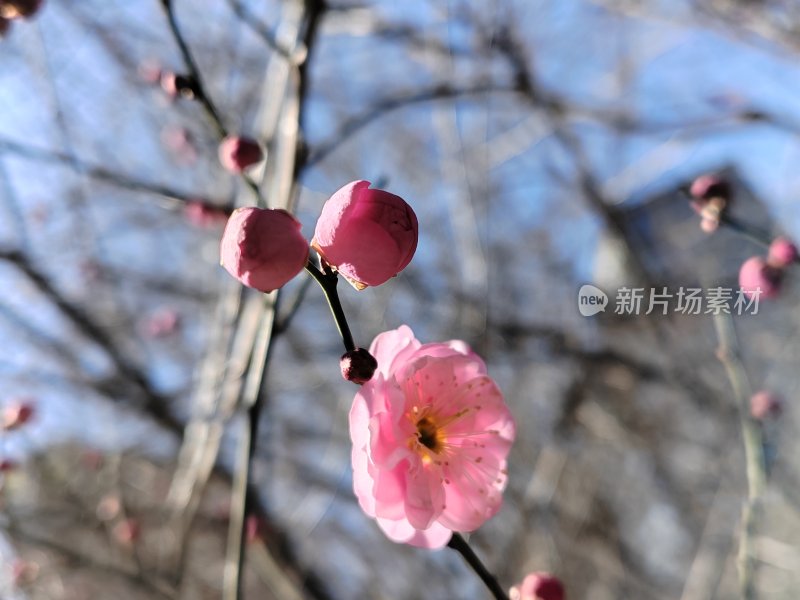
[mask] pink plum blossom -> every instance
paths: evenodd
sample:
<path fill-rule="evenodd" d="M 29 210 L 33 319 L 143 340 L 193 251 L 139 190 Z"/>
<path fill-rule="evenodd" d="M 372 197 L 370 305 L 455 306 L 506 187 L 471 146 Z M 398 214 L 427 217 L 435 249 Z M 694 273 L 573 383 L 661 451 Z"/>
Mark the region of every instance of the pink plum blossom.
<path fill-rule="evenodd" d="M 316 226 L 312 245 L 324 260 L 338 271 L 357 289 L 380 285 L 401 271 L 408 265 L 416 250 L 418 239 L 418 223 L 415 213 L 402 198 L 383 190 L 369 188 L 370 181 L 354 181 L 339 189 L 325 204 Z"/>
<path fill-rule="evenodd" d="M 782 278 L 782 271 L 771 266 L 761 257 L 755 256 L 745 261 L 740 268 L 739 277 L 739 283 L 744 294 L 749 298 L 751 298 L 760 292 L 760 297 L 767 298 L 774 298 L 778 296 L 780 290 Z"/>
<path fill-rule="evenodd" d="M 428 548 L 442 548 L 449 540 L 453 531 L 473 531 L 499 510 L 507 480 L 506 459 L 515 435 L 514 420 L 497 385 L 487 374 L 484 362 L 462 341 L 422 344 L 415 338 L 411 328 L 405 326 L 377 335 L 369 351 L 377 359 L 378 368 L 371 380 L 364 384 L 356 396 L 349 415 L 354 489 L 361 507 L 393 541 Z"/>
<path fill-rule="evenodd" d="M 769 247 L 768 257 L 767 262 L 772 266 L 778 268 L 783 268 L 798 260 L 798 249 L 791 241 L 784 237 L 777 237 L 772 242 Z"/>
<path fill-rule="evenodd" d="M 218 150 L 218 157 L 221 164 L 226 170 L 235 173 L 240 173 L 246 169 L 262 160 L 263 156 L 262 149 L 256 141 L 249 138 L 231 135 L 225 138 L 220 144 Z"/>
<path fill-rule="evenodd" d="M 511 600 L 564 600 L 565 596 L 564 586 L 560 580 L 549 573 L 537 572 L 528 574 L 519 586 L 512 587 L 509 595 Z"/>
<path fill-rule="evenodd" d="M 247 286 L 266 292 L 282 287 L 303 269 L 308 259 L 309 249 L 308 244 L 300 231 L 301 225 L 290 213 L 279 209 L 262 209 L 254 207 L 245 207 L 233 212 L 224 230 L 221 242 L 221 264 L 230 274 Z"/>

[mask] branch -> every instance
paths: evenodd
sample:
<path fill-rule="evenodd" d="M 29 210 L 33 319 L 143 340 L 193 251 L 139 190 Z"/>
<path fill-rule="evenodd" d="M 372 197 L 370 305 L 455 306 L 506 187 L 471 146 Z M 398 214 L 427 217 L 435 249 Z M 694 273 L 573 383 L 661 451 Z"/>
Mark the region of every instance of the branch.
<path fill-rule="evenodd" d="M 393 111 L 413 105 L 428 102 L 484 94 L 488 92 L 511 92 L 514 88 L 501 86 L 491 83 L 479 83 L 470 87 L 456 88 L 447 83 L 442 83 L 425 90 L 412 92 L 380 100 L 360 114 L 352 117 L 344 122 L 337 132 L 328 139 L 321 142 L 312 148 L 305 165 L 309 167 L 319 163 L 334 151 L 350 137 L 374 121 Z"/>
<path fill-rule="evenodd" d="M 170 399 L 157 392 L 150 384 L 143 371 L 125 356 L 112 337 L 84 311 L 61 295 L 43 273 L 36 269 L 27 256 L 15 250 L 0 249 L 0 260 L 5 260 L 15 265 L 47 299 L 53 303 L 61 312 L 83 335 L 103 348 L 118 370 L 125 378 L 136 386 L 144 396 L 144 409 L 150 414 L 164 427 L 169 430 L 180 430 L 180 423 L 166 408 L 170 403 Z"/>
<path fill-rule="evenodd" d="M 719 340 L 717 355 L 724 367 L 729 378 L 739 412 L 745 454 L 748 491 L 747 501 L 743 510 L 738 562 L 740 590 L 744 600 L 754 600 L 756 596 L 755 583 L 756 551 L 753 546 L 755 534 L 761 511 L 760 502 L 766 487 L 767 475 L 762 433 L 760 427 L 749 415 L 749 402 L 752 391 L 739 353 L 738 342 L 731 317 L 722 313 L 714 315 L 714 322 Z"/>

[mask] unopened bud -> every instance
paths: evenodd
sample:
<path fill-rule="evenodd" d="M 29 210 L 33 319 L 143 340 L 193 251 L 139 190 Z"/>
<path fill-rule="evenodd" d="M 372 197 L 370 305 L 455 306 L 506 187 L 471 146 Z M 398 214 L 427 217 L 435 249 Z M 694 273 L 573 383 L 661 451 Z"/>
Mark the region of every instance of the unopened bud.
<path fill-rule="evenodd" d="M 791 241 L 784 237 L 779 237 L 774 239 L 770 245 L 767 262 L 770 265 L 777 268 L 783 268 L 798 260 L 798 249 Z"/>
<path fill-rule="evenodd" d="M 245 137 L 232 135 L 225 138 L 220 144 L 218 148 L 218 155 L 221 165 L 227 170 L 234 173 L 240 173 L 249 167 L 261 161 L 263 157 L 263 151 L 259 145 L 255 140 Z"/>
<path fill-rule="evenodd" d="M 356 348 L 356 349 L 345 353 L 340 360 L 340 366 L 342 375 L 345 380 L 361 385 L 369 381 L 372 377 L 378 365 L 376 360 L 365 348 Z"/>
<path fill-rule="evenodd" d="M 752 298 L 758 294 L 762 297 L 767 299 L 778 297 L 782 282 L 783 270 L 770 266 L 762 257 L 752 257 L 742 264 L 739 274 L 739 283 L 745 296 Z"/>
<path fill-rule="evenodd" d="M 163 71 L 160 76 L 160 84 L 165 93 L 173 98 L 180 96 L 180 97 L 191 100 L 199 97 L 199 87 L 195 79 L 189 76 L 179 74 L 169 71 Z"/>
<path fill-rule="evenodd" d="M 6 406 L 3 412 L 2 424 L 2 428 L 7 431 L 12 431 L 17 429 L 29 422 L 35 413 L 32 403 L 26 400 L 20 400 Z"/>
<path fill-rule="evenodd" d="M 562 582 L 556 577 L 548 573 L 538 572 L 527 575 L 519 586 L 512 587 L 509 595 L 511 600 L 565 600 L 565 591 Z"/>
<path fill-rule="evenodd" d="M 42 0 L 0 0 L 0 17 L 11 20 L 15 19 L 32 17 L 38 11 L 42 4 Z"/>
<path fill-rule="evenodd" d="M 769 417 L 777 417 L 781 414 L 783 405 L 782 399 L 776 394 L 765 390 L 761 390 L 753 395 L 750 400 L 750 411 L 753 418 L 759 420 L 763 420 Z"/>
<path fill-rule="evenodd" d="M 694 198 L 701 199 L 721 198 L 729 201 L 731 194 L 731 188 L 729 183 L 720 177 L 715 175 L 703 175 L 694 180 L 690 188 L 690 193 Z"/>

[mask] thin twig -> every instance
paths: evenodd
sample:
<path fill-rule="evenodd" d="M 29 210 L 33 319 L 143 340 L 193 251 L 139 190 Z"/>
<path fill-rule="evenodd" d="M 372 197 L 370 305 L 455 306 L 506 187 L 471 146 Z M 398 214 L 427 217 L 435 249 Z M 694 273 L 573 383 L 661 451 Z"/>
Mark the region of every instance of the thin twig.
<path fill-rule="evenodd" d="M 201 72 L 191 51 L 177 23 L 172 0 L 161 0 L 166 15 L 170 30 L 182 56 L 189 76 L 195 84 L 195 99 L 200 102 L 217 134 L 220 139 L 225 138 L 229 133 L 223 122 L 220 114 L 212 100 L 204 83 Z M 247 175 L 241 174 L 243 180 L 256 196 L 261 207 L 265 204 L 259 193 L 258 185 Z"/>
<path fill-rule="evenodd" d="M 463 537 L 455 531 L 447 545 L 451 548 L 459 552 L 469 565 L 481 579 L 486 586 L 497 600 L 510 600 L 505 591 L 498 582 L 496 577 L 488 570 Z"/>

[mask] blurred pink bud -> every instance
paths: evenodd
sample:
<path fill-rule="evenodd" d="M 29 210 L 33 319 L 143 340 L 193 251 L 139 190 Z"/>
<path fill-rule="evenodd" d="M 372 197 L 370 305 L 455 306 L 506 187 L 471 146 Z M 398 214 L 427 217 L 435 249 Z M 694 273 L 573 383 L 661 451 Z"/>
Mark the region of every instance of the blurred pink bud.
<path fill-rule="evenodd" d="M 18 587 L 30 584 L 37 578 L 40 568 L 37 563 L 20 559 L 16 559 L 12 562 L 11 569 L 11 580 L 13 585 Z"/>
<path fill-rule="evenodd" d="M 720 177 L 715 175 L 702 175 L 694 180 L 690 188 L 690 193 L 694 198 L 701 199 L 709 199 L 713 197 L 718 197 L 727 200 L 730 198 L 730 186 L 728 182 Z"/>
<path fill-rule="evenodd" d="M 278 209 L 262 209 L 254 207 L 247 207 L 235 210 L 229 219 L 222 236 L 220 252 L 222 266 L 233 276 L 247 286 L 266 292 L 282 287 L 303 269 L 308 260 L 309 249 L 308 244 L 301 232 L 301 224 L 288 212 Z"/>
<path fill-rule="evenodd" d="M 115 539 L 122 545 L 129 546 L 139 539 L 141 532 L 139 522 L 131 518 L 120 520 L 113 528 L 112 533 Z"/>
<path fill-rule="evenodd" d="M 17 429 L 29 422 L 35 413 L 33 403 L 28 400 L 24 399 L 15 401 L 6 406 L 3 412 L 3 429 L 6 431 L 12 431 Z"/>
<path fill-rule="evenodd" d="M 183 127 L 167 126 L 161 130 L 161 140 L 165 147 L 173 153 L 180 163 L 185 164 L 193 164 L 197 159 L 197 151 L 193 137 L 190 131 Z"/>
<path fill-rule="evenodd" d="M 178 94 L 176 79 L 177 75 L 171 71 L 161 71 L 159 77 L 159 82 L 162 89 L 170 98 L 175 98 Z"/>
<path fill-rule="evenodd" d="M 161 82 L 162 72 L 161 63 L 154 59 L 147 59 L 142 61 L 137 68 L 137 74 L 141 80 L 149 84 L 157 84 Z"/>
<path fill-rule="evenodd" d="M 190 200 L 185 203 L 183 209 L 184 216 L 188 222 L 197 227 L 205 228 L 226 222 L 231 213 L 227 208 L 219 206 L 200 200 Z"/>
<path fill-rule="evenodd" d="M 253 543 L 262 539 L 263 521 L 258 515 L 248 515 L 245 522 L 245 538 L 248 543 Z"/>
<path fill-rule="evenodd" d="M 715 219 L 703 218 L 702 217 L 700 225 L 702 231 L 709 234 L 714 232 L 718 229 L 719 225 L 719 221 Z"/>
<path fill-rule="evenodd" d="M 15 19 L 32 17 L 40 8 L 43 0 L 0 0 L 0 17 L 11 20 Z"/>
<path fill-rule="evenodd" d="M 176 331 L 180 323 L 180 316 L 174 309 L 168 308 L 162 308 L 152 314 L 144 321 L 143 325 L 144 333 L 147 337 L 156 338 L 168 336 Z"/>
<path fill-rule="evenodd" d="M 227 136 L 220 144 L 218 150 L 218 155 L 221 165 L 227 170 L 234 173 L 240 173 L 249 167 L 261 161 L 263 157 L 263 153 L 260 146 L 256 141 L 249 138 L 237 136 Z"/>
<path fill-rule="evenodd" d="M 80 263 L 79 268 L 81 274 L 84 280 L 89 283 L 99 281 L 103 276 L 103 268 L 99 263 L 92 259 L 86 259 Z"/>
<path fill-rule="evenodd" d="M 0 460 L 0 473 L 7 473 L 12 472 L 18 469 L 18 464 L 14 461 L 8 459 Z"/>
<path fill-rule="evenodd" d="M 757 294 L 757 290 L 760 289 L 760 297 L 767 298 L 774 298 L 778 296 L 780 290 L 782 278 L 782 271 L 768 265 L 762 257 L 751 257 L 742 264 L 739 274 L 739 284 L 747 298 L 752 298 Z"/>
<path fill-rule="evenodd" d="M 777 237 L 770 244 L 767 261 L 769 265 L 778 268 L 783 268 L 798 260 L 798 249 L 791 241 L 784 237 Z"/>
<path fill-rule="evenodd" d="M 750 411 L 753 418 L 759 420 L 763 420 L 769 417 L 779 417 L 783 408 L 783 401 L 778 395 L 765 390 L 761 390 L 753 395 L 750 400 Z"/>
<path fill-rule="evenodd" d="M 380 285 L 403 270 L 410 262 L 416 249 L 418 240 L 418 221 L 412 208 L 400 197 L 382 190 L 369 188 L 370 181 L 354 181 L 339 189 L 324 205 L 316 226 L 312 245 L 324 260 L 339 272 L 357 289 Z"/>
<path fill-rule="evenodd" d="M 93 471 L 97 471 L 103 466 L 104 456 L 101 451 L 93 449 L 86 449 L 81 456 L 81 463 L 85 468 Z"/>
<path fill-rule="evenodd" d="M 104 521 L 110 521 L 116 518 L 120 514 L 122 507 L 120 497 L 113 493 L 109 493 L 102 497 L 98 503 L 95 512 L 99 520 Z"/>
<path fill-rule="evenodd" d="M 511 600 L 564 600 L 565 596 L 564 586 L 559 579 L 550 574 L 541 572 L 536 572 L 526 576 L 520 585 L 512 587 L 509 595 Z"/>
<path fill-rule="evenodd" d="M 355 350 L 346 352 L 340 359 L 340 366 L 342 375 L 344 379 L 360 385 L 365 383 L 371 379 L 377 367 L 377 361 L 365 348 L 356 348 Z"/>

